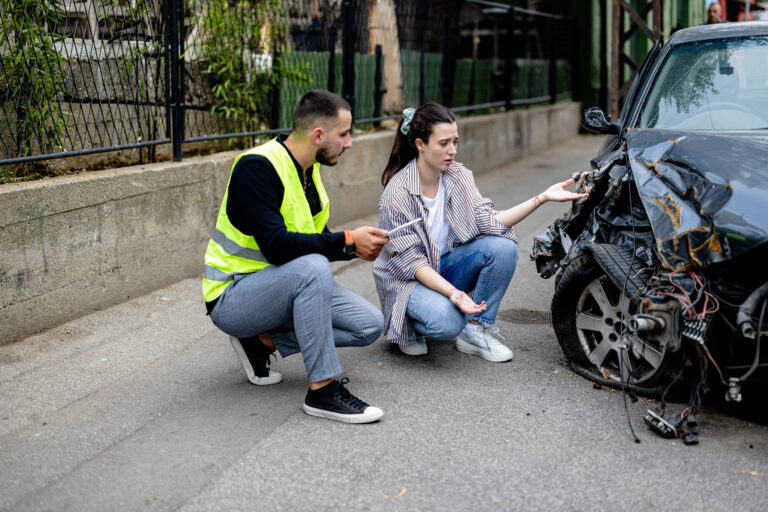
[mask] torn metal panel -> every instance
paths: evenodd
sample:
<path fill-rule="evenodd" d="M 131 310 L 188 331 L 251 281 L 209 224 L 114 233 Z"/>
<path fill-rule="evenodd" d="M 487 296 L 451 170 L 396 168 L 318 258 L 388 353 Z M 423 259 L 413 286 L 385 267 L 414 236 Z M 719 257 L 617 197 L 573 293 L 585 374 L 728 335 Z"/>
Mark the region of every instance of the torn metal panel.
<path fill-rule="evenodd" d="M 613 191 L 618 187 L 618 180 L 627 173 L 623 164 L 625 155 L 620 150 L 602 156 L 593 162 L 593 171 L 577 172 L 572 175 L 577 186 L 577 191 L 589 193 L 589 197 L 573 202 L 571 209 L 549 226 L 547 230 L 534 238 L 531 259 L 536 261 L 538 272 L 545 278 L 551 277 L 558 268 L 560 263 L 567 264 L 568 259 L 561 261 L 566 255 L 578 254 L 586 243 L 593 240 L 598 225 L 595 220 L 597 206 L 602 203 L 611 202 L 616 195 Z M 562 243 L 565 236 L 566 244 Z"/>

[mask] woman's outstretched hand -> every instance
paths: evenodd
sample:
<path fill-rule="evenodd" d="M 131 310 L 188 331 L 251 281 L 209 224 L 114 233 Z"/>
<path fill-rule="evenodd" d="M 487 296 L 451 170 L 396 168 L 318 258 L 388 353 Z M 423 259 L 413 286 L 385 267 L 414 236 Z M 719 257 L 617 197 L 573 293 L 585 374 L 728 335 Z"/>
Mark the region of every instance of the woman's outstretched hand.
<path fill-rule="evenodd" d="M 461 311 L 466 314 L 476 314 L 488 309 L 484 301 L 477 305 L 465 292 L 457 289 L 452 292 L 449 296 L 451 302 Z"/>
<path fill-rule="evenodd" d="M 590 194 L 586 193 L 578 193 L 565 190 L 565 187 L 574 184 L 574 179 L 571 178 L 563 182 L 556 183 L 547 188 L 541 195 L 542 202 L 550 201 L 561 202 L 572 201 L 586 197 Z"/>

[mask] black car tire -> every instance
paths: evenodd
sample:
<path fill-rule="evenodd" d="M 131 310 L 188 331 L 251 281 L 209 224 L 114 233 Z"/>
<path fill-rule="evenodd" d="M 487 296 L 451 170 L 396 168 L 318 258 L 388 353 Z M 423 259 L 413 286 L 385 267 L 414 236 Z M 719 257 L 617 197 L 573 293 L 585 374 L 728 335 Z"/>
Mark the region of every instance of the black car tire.
<path fill-rule="evenodd" d="M 584 345 L 584 333 L 580 339 L 580 330 L 577 326 L 577 315 L 584 296 L 592 284 L 597 280 L 606 287 L 611 287 L 617 298 L 621 291 L 610 279 L 595 261 L 593 256 L 587 253 L 575 258 L 564 271 L 556 287 L 551 306 L 551 315 L 553 327 L 562 350 L 567 359 L 572 370 L 591 381 L 617 389 L 621 388 L 620 372 L 611 373 L 606 379 L 599 367 L 588 359 L 590 353 Z M 683 398 L 678 392 L 686 389 L 682 352 L 673 353 L 660 350 L 661 358 L 657 367 L 649 366 L 649 373 L 637 383 L 625 382 L 625 389 L 641 395 L 658 399 L 674 381 L 668 399 Z M 618 355 L 621 351 L 617 351 L 616 364 L 619 360 Z"/>

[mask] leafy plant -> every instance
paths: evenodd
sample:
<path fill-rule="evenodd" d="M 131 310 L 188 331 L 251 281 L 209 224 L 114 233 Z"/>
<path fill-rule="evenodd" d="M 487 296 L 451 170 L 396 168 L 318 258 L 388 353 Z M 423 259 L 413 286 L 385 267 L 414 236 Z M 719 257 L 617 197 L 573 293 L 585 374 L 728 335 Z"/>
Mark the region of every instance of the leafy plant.
<path fill-rule="evenodd" d="M 202 71 L 208 78 L 215 103 L 211 110 L 215 113 L 223 113 L 232 124 L 230 128 L 239 131 L 253 131 L 268 128 L 269 99 L 280 84 L 281 78 L 300 83 L 308 82 L 308 76 L 302 70 L 286 69 L 279 57 L 273 58 L 269 49 L 277 44 L 284 32 L 280 21 L 278 0 L 207 0 L 201 8 L 201 38 L 199 45 L 204 66 Z"/>
<path fill-rule="evenodd" d="M 64 37 L 51 31 L 53 26 L 62 19 L 63 12 L 58 0 L 0 0 L 0 91 L 4 92 L 3 112 L 0 116 L 0 133 L 8 136 L 17 149 L 10 157 L 28 156 L 35 153 L 44 154 L 64 151 L 62 139 L 65 129 L 65 113 L 61 108 L 59 100 L 64 89 L 64 79 L 60 64 L 61 59 L 54 45 Z"/>

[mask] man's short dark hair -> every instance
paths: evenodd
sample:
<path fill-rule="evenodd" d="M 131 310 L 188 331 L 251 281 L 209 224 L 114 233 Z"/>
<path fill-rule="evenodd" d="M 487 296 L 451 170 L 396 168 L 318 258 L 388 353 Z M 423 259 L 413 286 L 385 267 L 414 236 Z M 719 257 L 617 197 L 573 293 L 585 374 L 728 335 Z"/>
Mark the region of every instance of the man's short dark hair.
<path fill-rule="evenodd" d="M 338 117 L 339 110 L 343 109 L 351 112 L 351 108 L 348 102 L 336 94 L 323 90 L 312 90 L 305 94 L 299 102 L 295 110 L 293 118 L 293 129 L 297 131 L 306 131 L 322 123 L 328 119 Z"/>

